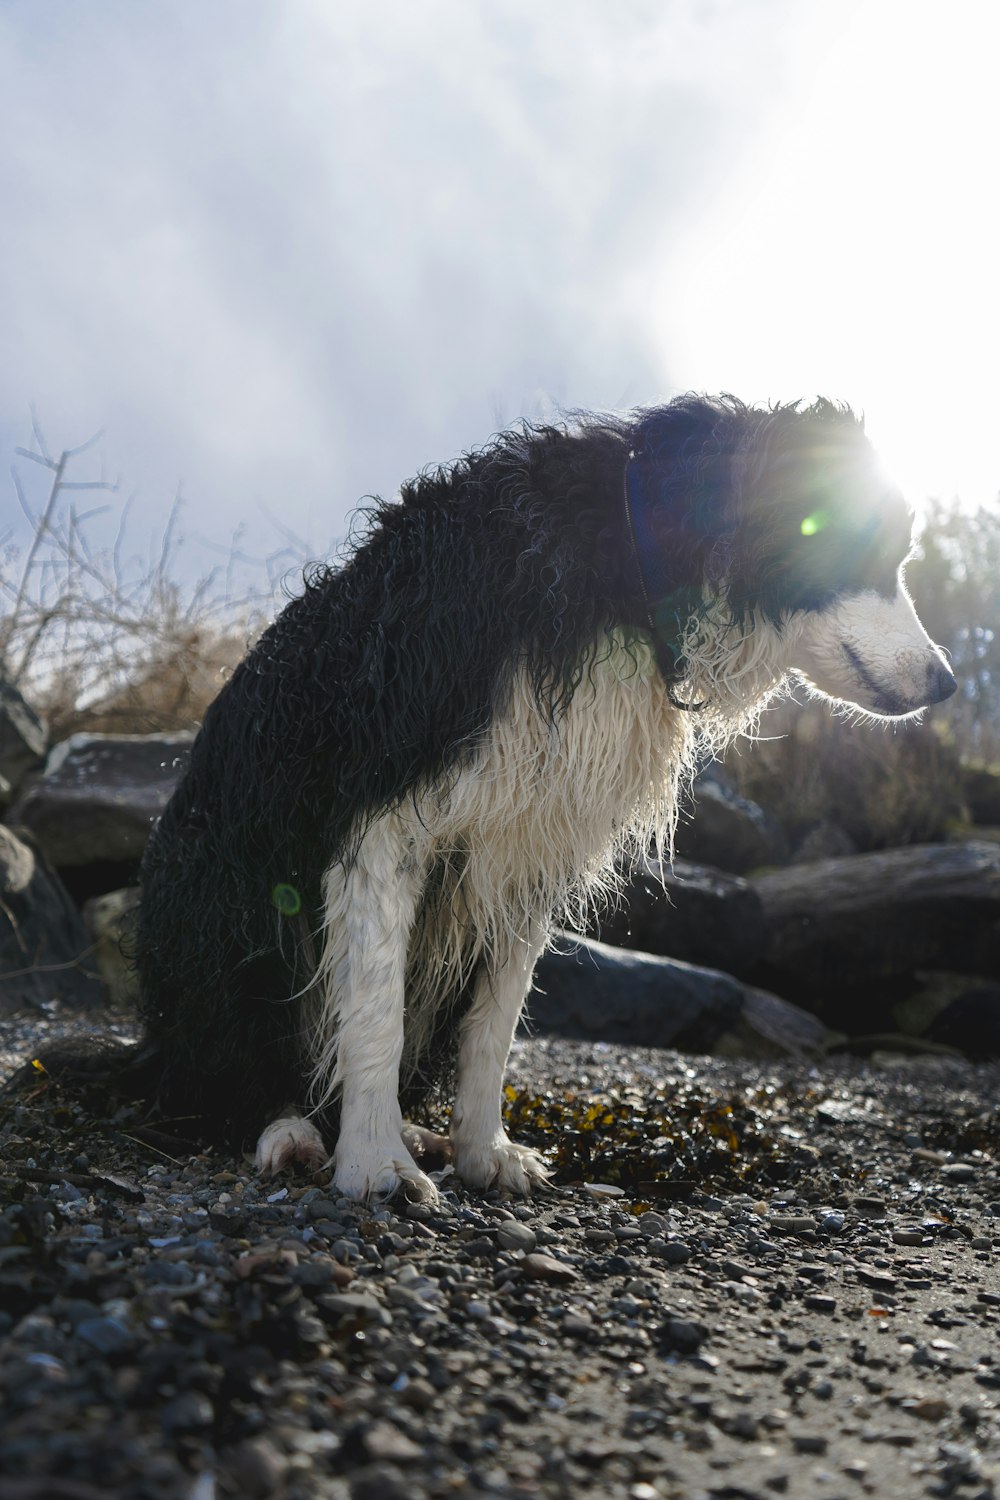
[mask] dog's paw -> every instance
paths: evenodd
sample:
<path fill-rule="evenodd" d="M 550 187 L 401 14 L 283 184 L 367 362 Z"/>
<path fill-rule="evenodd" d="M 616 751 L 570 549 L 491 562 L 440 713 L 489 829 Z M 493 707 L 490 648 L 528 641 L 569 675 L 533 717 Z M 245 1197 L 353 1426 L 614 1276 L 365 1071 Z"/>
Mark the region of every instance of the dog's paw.
<path fill-rule="evenodd" d="M 438 1192 L 433 1182 L 416 1164 L 401 1143 L 384 1151 L 366 1149 L 363 1153 L 343 1148 L 343 1142 L 339 1142 L 335 1158 L 336 1164 L 333 1181 L 338 1191 L 345 1196 L 368 1201 L 398 1196 L 412 1202 L 435 1204 L 438 1200 Z"/>
<path fill-rule="evenodd" d="M 549 1179 L 549 1171 L 539 1154 L 530 1148 L 519 1145 L 509 1139 L 505 1133 L 483 1145 L 463 1145 L 460 1137 L 454 1140 L 456 1173 L 467 1185 L 487 1190 L 496 1189 L 507 1195 L 529 1196 L 534 1187 L 544 1185 Z"/>
<path fill-rule="evenodd" d="M 404 1121 L 401 1133 L 403 1145 L 415 1160 L 425 1162 L 429 1160 L 442 1166 L 453 1163 L 454 1153 L 452 1142 L 449 1136 L 434 1132 L 427 1128 Z"/>
<path fill-rule="evenodd" d="M 273 1175 L 293 1163 L 298 1163 L 315 1170 L 322 1168 L 329 1160 L 329 1153 L 317 1128 L 309 1121 L 299 1116 L 288 1116 L 274 1121 L 263 1131 L 257 1143 L 255 1157 L 257 1170 L 264 1175 Z"/>

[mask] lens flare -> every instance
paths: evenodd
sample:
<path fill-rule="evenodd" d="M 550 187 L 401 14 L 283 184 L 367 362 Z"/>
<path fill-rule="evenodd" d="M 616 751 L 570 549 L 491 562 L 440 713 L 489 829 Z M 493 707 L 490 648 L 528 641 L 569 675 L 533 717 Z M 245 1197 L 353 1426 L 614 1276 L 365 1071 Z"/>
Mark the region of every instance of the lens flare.
<path fill-rule="evenodd" d="M 279 883 L 273 889 L 271 895 L 272 903 L 283 916 L 293 916 L 299 913 L 302 907 L 302 899 L 296 887 L 288 883 Z"/>

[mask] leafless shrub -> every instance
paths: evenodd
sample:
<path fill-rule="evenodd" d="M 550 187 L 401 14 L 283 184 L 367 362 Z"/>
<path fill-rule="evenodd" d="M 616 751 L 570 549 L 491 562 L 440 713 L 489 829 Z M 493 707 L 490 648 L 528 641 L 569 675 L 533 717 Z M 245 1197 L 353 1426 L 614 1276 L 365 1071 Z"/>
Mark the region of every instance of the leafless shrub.
<path fill-rule="evenodd" d="M 10 531 L 0 541 L 0 672 L 47 718 L 54 740 L 81 729 L 138 733 L 194 727 L 263 621 L 280 575 L 295 560 L 289 546 L 264 559 L 246 559 L 234 537 L 225 561 L 191 584 L 176 577 L 180 500 L 175 498 L 151 557 L 131 553 L 127 533 L 132 500 L 120 507 L 109 544 L 96 548 L 91 538 L 113 507 L 79 508 L 81 494 L 116 493 L 119 486 L 103 477 L 79 479 L 69 477 L 75 462 L 98 438 L 53 457 L 35 420 L 33 449 L 17 448 L 18 457 L 49 472 L 48 489 L 40 505 L 32 505 L 24 474 L 16 465 L 11 472 L 18 503 L 31 528 L 27 547 L 15 547 Z M 236 583 L 248 563 L 257 583 L 240 589 Z"/>

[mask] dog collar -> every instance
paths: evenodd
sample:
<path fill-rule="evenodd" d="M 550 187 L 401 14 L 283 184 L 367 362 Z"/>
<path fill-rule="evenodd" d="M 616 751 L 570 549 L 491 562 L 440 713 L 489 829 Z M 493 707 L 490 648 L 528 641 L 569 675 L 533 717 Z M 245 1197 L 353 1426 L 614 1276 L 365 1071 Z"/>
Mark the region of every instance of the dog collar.
<path fill-rule="evenodd" d="M 696 712 L 706 706 L 704 702 L 693 704 L 681 702 L 674 694 L 672 683 L 682 674 L 684 662 L 680 640 L 690 612 L 685 609 L 683 619 L 676 591 L 670 588 L 663 557 L 652 526 L 650 510 L 639 473 L 641 453 L 631 449 L 626 462 L 623 487 L 626 524 L 643 607 L 653 643 L 657 664 L 668 686 L 668 696 L 675 707 Z"/>

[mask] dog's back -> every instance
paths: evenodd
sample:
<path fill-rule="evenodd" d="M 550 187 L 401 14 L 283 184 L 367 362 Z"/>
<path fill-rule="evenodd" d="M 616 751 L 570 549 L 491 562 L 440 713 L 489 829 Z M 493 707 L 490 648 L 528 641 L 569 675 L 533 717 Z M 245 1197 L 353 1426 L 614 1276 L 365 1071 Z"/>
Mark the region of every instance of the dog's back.
<path fill-rule="evenodd" d="M 248 1136 L 268 1111 L 300 1096 L 310 1066 L 303 1005 L 323 949 L 323 873 L 338 860 L 349 863 L 370 821 L 423 786 L 442 785 L 472 757 L 516 678 L 524 676 L 541 711 L 556 717 L 577 686 L 583 656 L 614 610 L 618 568 L 602 530 L 605 465 L 622 463 L 624 440 L 612 422 L 582 439 L 550 428 L 515 441 L 508 439 L 448 471 L 428 474 L 404 490 L 400 503 L 375 506 L 364 538 L 341 570 L 317 569 L 232 675 L 206 716 L 180 784 L 151 839 L 142 869 L 142 898 L 136 943 L 145 1023 L 164 1054 L 162 1102 L 172 1113 L 201 1115 L 209 1129 Z M 554 466 L 561 483 L 538 500 Z"/>

